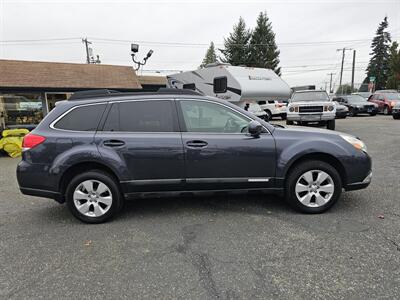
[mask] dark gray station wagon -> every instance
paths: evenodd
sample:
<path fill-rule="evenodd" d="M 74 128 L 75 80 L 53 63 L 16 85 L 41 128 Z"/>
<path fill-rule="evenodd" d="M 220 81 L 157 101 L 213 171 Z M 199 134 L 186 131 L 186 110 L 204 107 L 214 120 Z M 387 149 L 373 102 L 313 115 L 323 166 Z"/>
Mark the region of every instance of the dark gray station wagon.
<path fill-rule="evenodd" d="M 146 195 L 178 195 L 184 193 L 247 191 L 255 190 L 282 194 L 290 205 L 301 212 L 320 213 L 331 207 L 340 197 L 342 190 L 353 190 L 367 187 L 371 179 L 371 160 L 363 142 L 351 135 L 320 129 L 274 126 L 228 102 L 200 95 L 190 91 L 165 90 L 155 93 L 140 94 L 114 93 L 77 93 L 68 101 L 62 102 L 29 134 L 24 138 L 22 159 L 17 168 L 17 177 L 22 194 L 51 198 L 61 203 L 66 202 L 72 214 L 83 222 L 94 223 L 103 222 L 117 213 L 125 200 Z"/>

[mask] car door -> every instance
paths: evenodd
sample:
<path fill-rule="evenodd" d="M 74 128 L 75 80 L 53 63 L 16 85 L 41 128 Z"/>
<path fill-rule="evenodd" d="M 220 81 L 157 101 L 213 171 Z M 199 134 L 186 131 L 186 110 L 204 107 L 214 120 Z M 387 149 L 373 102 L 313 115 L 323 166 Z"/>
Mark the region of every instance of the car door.
<path fill-rule="evenodd" d="M 176 108 L 173 99 L 140 99 L 112 103 L 102 129 L 96 133 L 95 141 L 101 154 L 118 168 L 124 172 L 123 187 L 126 193 L 145 192 L 151 191 L 155 192 L 181 189 L 184 181 L 184 160 L 183 147 L 178 125 Z"/>
<path fill-rule="evenodd" d="M 252 119 L 227 105 L 215 101 L 183 99 L 177 100 L 185 157 L 186 188 L 190 190 L 214 190 L 250 188 L 270 188 L 274 187 L 275 165 L 275 143 L 271 134 L 266 130 L 258 137 L 250 136 L 247 132 L 247 125 Z"/>

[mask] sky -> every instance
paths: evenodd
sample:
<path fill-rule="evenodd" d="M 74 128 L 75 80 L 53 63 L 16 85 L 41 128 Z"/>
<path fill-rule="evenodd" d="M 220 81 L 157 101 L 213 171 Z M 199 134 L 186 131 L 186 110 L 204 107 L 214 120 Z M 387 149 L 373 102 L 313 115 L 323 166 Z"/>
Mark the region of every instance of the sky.
<path fill-rule="evenodd" d="M 282 69 L 282 77 L 290 86 L 314 84 L 318 87 L 329 86 L 329 73 L 333 73 L 333 83 L 338 86 L 342 52 L 336 50 L 344 47 L 354 49 L 345 51 L 343 83 L 351 82 L 352 50 L 356 50 L 355 84 L 361 83 L 365 76 L 365 69 L 369 61 L 370 45 L 379 23 L 387 16 L 392 40 L 400 41 L 400 0 L 386 1 L 375 0 L 351 1 L 297 1 L 293 0 L 269 1 L 238 1 L 234 0 L 194 1 L 151 1 L 121 1 L 94 1 L 58 0 L 38 1 L 0 0 L 0 59 L 9 59 L 82 63 L 86 61 L 85 47 L 81 39 L 86 36 L 91 41 L 94 54 L 99 54 L 102 64 L 133 65 L 130 55 L 130 43 L 140 44 L 138 58 L 144 57 L 150 49 L 155 51 L 140 73 L 152 75 L 164 75 L 182 70 L 193 70 L 199 66 L 211 40 L 219 49 L 223 47 L 224 38 L 228 36 L 239 17 L 243 17 L 249 28 L 254 28 L 259 12 L 265 11 L 271 21 L 280 53 L 280 65 Z"/>

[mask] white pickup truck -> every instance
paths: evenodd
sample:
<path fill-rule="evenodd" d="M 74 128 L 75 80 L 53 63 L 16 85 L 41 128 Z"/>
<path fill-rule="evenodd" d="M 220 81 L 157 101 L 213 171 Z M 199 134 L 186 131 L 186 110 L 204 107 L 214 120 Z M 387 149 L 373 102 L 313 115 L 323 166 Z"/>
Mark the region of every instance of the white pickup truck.
<path fill-rule="evenodd" d="M 336 107 L 325 91 L 309 90 L 305 90 L 303 91 L 297 91 L 292 94 L 287 107 L 287 125 L 293 125 L 295 121 L 297 124 L 304 125 L 311 123 L 317 123 L 321 125 L 325 125 L 328 129 L 335 130 L 335 123 Z"/>

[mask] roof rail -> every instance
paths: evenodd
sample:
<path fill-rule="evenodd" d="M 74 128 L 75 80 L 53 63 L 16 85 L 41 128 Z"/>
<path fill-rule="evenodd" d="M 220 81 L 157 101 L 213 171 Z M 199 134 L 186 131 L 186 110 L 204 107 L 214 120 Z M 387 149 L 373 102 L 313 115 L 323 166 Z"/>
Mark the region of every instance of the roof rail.
<path fill-rule="evenodd" d="M 201 93 L 190 89 L 186 89 L 168 88 L 161 88 L 159 89 L 158 89 L 157 93 L 174 94 L 178 94 L 195 95 L 204 95 Z"/>
<path fill-rule="evenodd" d="M 121 94 L 121 92 L 115 90 L 101 89 L 98 89 L 94 90 L 88 90 L 75 92 L 69 99 L 70 100 L 77 100 L 89 98 L 93 98 L 107 96 L 118 94 Z"/>

